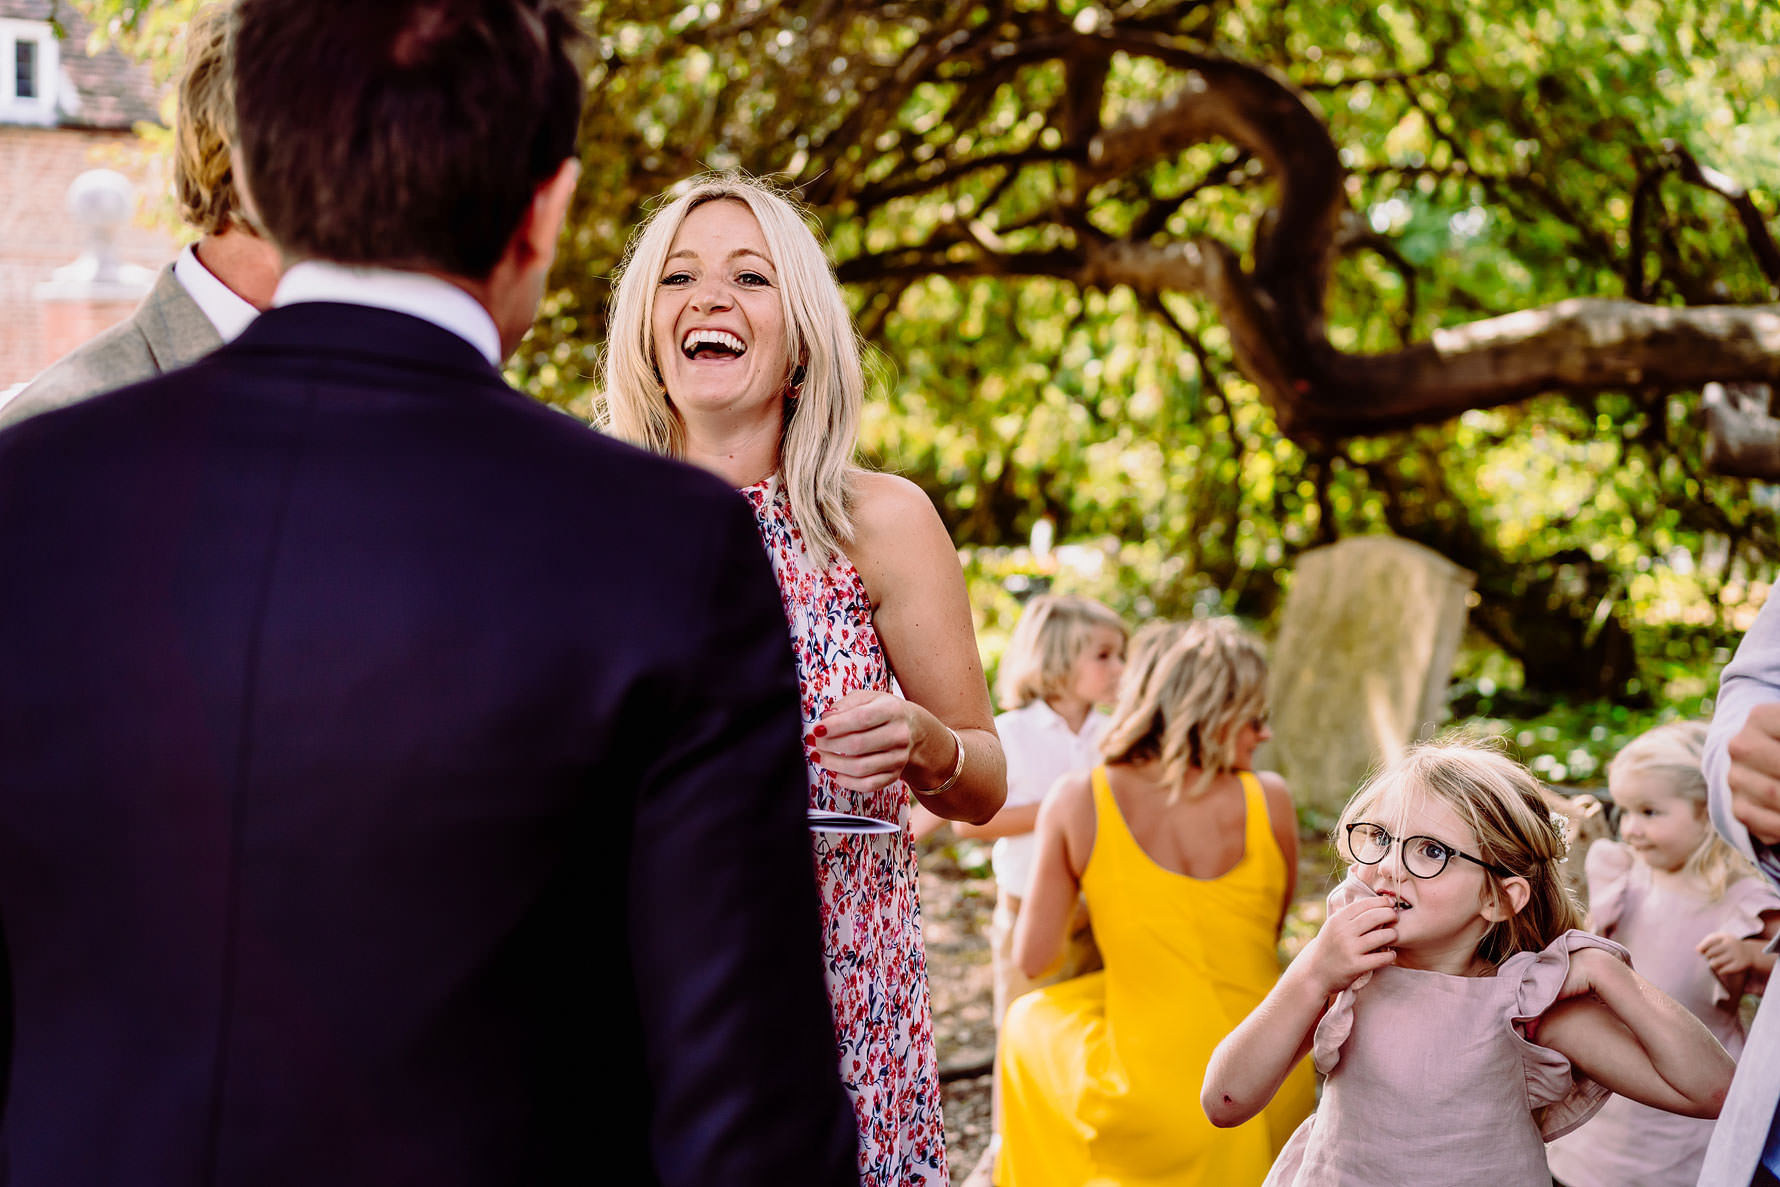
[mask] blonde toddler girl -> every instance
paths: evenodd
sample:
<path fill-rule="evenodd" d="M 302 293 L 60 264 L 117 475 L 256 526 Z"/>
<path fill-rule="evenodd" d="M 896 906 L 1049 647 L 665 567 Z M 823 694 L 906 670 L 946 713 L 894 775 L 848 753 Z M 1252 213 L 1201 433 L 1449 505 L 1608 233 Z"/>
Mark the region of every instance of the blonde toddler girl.
<path fill-rule="evenodd" d="M 1780 896 L 1715 832 L 1707 816 L 1707 786 L 1701 769 L 1706 723 L 1684 722 L 1659 727 L 1638 737 L 1617 755 L 1608 768 L 1609 789 L 1618 811 L 1621 842 L 1599 841 L 1587 852 L 1591 929 L 1624 945 L 1642 976 L 1692 1011 L 1735 1058 L 1741 1054 L 1745 1036 L 1738 1008 L 1741 995 L 1764 987 L 1775 958 L 1762 950 L 1780 925 Z M 1586 1125 L 1548 1147 L 1552 1177 L 1567 1187 L 1694 1187 L 1714 1124 L 1710 1120 L 1671 1114 L 1616 1096 Z"/>

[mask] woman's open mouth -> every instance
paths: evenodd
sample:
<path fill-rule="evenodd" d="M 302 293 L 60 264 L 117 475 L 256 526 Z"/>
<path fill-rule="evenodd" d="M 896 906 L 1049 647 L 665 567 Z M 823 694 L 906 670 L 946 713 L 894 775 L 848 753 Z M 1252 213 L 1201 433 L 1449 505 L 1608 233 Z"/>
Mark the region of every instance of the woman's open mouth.
<path fill-rule="evenodd" d="M 688 332 L 682 341 L 682 351 L 686 358 L 696 361 L 721 361 L 738 358 L 746 353 L 746 345 L 736 336 L 725 331 L 710 329 L 695 329 Z"/>

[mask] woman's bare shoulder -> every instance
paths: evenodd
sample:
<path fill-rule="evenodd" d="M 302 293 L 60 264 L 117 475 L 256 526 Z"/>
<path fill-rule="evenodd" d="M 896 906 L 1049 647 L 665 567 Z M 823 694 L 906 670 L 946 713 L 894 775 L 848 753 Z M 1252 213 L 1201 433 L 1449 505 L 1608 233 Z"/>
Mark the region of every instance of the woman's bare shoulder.
<path fill-rule="evenodd" d="M 1074 771 L 1059 777 L 1041 804 L 1037 831 L 1061 838 L 1073 872 L 1078 875 L 1085 866 L 1086 855 L 1091 851 L 1096 831 L 1096 815 L 1090 771 Z"/>
<path fill-rule="evenodd" d="M 939 524 L 939 516 L 927 494 L 914 482 L 899 475 L 860 469 L 853 472 L 850 482 L 851 506 L 856 536 L 874 536 L 890 531 L 906 532 L 917 521 Z"/>
<path fill-rule="evenodd" d="M 1254 772 L 1266 796 L 1270 802 L 1287 805 L 1291 805 L 1293 798 L 1289 786 L 1284 778 L 1279 773 L 1269 770 L 1260 770 Z"/>
<path fill-rule="evenodd" d="M 856 470 L 851 485 L 853 534 L 846 551 L 872 594 L 874 605 L 882 605 L 886 594 L 896 594 L 909 580 L 925 584 L 937 564 L 956 568 L 957 555 L 948 533 L 930 499 L 918 485 L 898 475 Z"/>

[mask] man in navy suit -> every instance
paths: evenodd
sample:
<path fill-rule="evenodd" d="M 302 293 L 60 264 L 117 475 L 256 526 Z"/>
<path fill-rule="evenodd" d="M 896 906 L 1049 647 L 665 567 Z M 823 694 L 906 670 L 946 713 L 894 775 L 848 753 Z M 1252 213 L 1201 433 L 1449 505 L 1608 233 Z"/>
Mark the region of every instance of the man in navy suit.
<path fill-rule="evenodd" d="M 571 21 L 548 0 L 241 0 L 236 33 L 239 164 L 261 224 L 292 264 L 271 308 L 236 340 L 190 368 L 30 420 L 0 436 L 0 1018 L 6 1068 L 0 1175 L 14 1187 L 108 1185 L 836 1184 L 856 1182 L 854 1124 L 838 1079 L 818 946 L 794 676 L 781 606 L 745 503 L 712 478 L 607 440 L 507 387 L 496 367 L 529 327 L 571 194 L 581 92 Z"/>

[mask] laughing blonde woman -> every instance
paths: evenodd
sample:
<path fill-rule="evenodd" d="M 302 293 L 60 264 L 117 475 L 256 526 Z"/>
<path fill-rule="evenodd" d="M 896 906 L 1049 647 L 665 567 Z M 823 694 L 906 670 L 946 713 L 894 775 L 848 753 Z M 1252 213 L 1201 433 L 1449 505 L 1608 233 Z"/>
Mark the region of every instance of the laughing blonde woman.
<path fill-rule="evenodd" d="M 1004 766 L 957 554 L 932 504 L 913 483 L 859 468 L 853 459 L 865 384 L 858 338 L 822 246 L 793 202 L 756 180 L 708 174 L 680 189 L 636 231 L 615 292 L 604 374 L 607 430 L 645 448 L 698 464 L 726 479 L 750 501 L 783 596 L 803 697 L 811 807 L 877 818 L 895 829 L 881 834 L 813 834 L 827 971 L 841 1070 L 859 1121 L 861 1181 L 873 1187 L 943 1186 L 948 1180 L 909 810 L 910 795 L 939 816 L 979 823 L 993 816 L 1005 797 Z"/>

